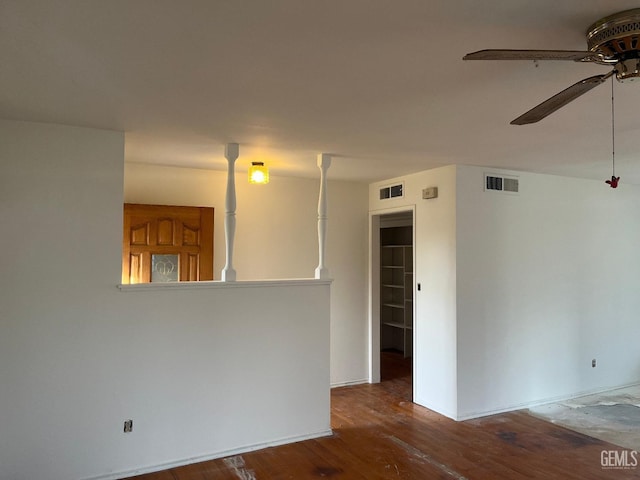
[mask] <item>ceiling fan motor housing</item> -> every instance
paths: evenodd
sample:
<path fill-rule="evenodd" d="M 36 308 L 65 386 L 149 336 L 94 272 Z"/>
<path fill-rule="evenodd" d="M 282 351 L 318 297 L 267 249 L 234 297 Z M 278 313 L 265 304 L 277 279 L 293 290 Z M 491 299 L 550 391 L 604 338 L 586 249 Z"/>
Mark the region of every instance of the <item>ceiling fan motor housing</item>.
<path fill-rule="evenodd" d="M 590 60 L 602 64 L 609 65 L 613 64 L 616 72 L 616 77 L 619 81 L 634 80 L 640 77 L 640 8 L 620 12 L 602 19 L 593 24 L 587 31 L 587 42 L 589 50 L 596 54 L 596 58 Z"/>

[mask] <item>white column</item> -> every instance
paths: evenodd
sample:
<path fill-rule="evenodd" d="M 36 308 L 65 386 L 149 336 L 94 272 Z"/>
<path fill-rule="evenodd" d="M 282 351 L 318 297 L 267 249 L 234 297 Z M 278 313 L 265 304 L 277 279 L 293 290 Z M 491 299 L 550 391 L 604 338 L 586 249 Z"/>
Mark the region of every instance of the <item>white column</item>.
<path fill-rule="evenodd" d="M 315 279 L 329 279 L 329 271 L 325 264 L 325 246 L 327 226 L 327 195 L 326 188 L 327 184 L 326 177 L 327 171 L 331 163 L 331 157 L 327 154 L 319 154 L 317 158 L 317 164 L 321 172 L 321 178 L 319 199 L 318 208 L 318 234 L 319 256 L 319 263 L 315 271 Z"/>
<path fill-rule="evenodd" d="M 228 170 L 225 209 L 225 229 L 226 251 L 226 263 L 221 273 L 221 281 L 236 281 L 236 272 L 233 266 L 233 246 L 235 234 L 236 220 L 236 204 L 235 181 L 235 162 L 238 157 L 239 151 L 239 145 L 236 143 L 228 143 L 225 148 L 225 156 L 228 162 Z"/>

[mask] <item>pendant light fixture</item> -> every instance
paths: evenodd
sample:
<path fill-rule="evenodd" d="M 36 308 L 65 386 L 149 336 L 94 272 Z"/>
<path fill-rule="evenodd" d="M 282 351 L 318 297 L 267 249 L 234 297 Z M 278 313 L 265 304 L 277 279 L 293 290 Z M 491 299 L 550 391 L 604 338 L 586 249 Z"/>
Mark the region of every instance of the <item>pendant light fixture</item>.
<path fill-rule="evenodd" d="M 263 162 L 253 162 L 248 172 L 248 179 L 249 183 L 254 184 L 265 184 L 269 183 L 269 174 L 268 167 L 265 166 Z"/>

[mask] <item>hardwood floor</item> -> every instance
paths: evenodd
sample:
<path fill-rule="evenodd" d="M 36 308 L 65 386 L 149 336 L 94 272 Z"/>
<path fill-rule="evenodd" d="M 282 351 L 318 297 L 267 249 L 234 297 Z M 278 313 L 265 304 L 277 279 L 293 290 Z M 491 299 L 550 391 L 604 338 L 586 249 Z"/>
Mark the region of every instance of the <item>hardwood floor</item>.
<path fill-rule="evenodd" d="M 596 480 L 640 478 L 640 466 L 629 470 L 601 468 L 601 451 L 621 448 L 563 428 L 529 415 L 524 411 L 501 414 L 470 421 L 456 422 L 410 402 L 411 394 L 410 362 L 393 353 L 383 353 L 381 372 L 383 380 L 380 384 L 337 388 L 332 390 L 332 420 L 333 436 L 286 445 L 135 477 L 136 480 L 315 479 L 320 478 L 351 479 L 523 480 L 527 479 Z"/>

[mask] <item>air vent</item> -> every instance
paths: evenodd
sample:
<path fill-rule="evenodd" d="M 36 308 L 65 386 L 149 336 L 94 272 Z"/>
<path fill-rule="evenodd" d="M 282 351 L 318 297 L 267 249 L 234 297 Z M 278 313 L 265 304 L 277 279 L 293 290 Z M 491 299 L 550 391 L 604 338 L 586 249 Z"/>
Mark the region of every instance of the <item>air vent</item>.
<path fill-rule="evenodd" d="M 517 193 L 518 193 L 519 189 L 519 183 L 518 179 L 514 178 L 504 178 L 504 191 L 508 192 Z"/>
<path fill-rule="evenodd" d="M 517 177 L 498 176 L 493 174 L 484 174 L 485 181 L 484 186 L 485 191 L 494 191 L 512 193 L 519 193 L 519 181 Z"/>
<path fill-rule="evenodd" d="M 380 189 L 380 200 L 400 197 L 403 197 L 404 191 L 403 185 L 401 182 L 400 184 L 384 187 Z"/>

